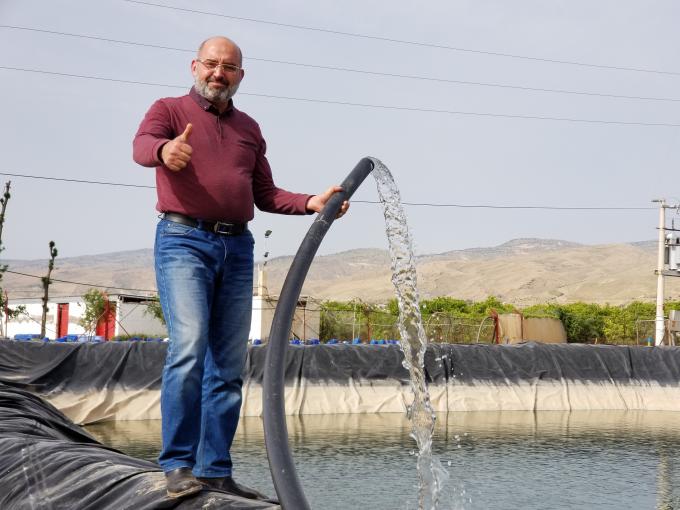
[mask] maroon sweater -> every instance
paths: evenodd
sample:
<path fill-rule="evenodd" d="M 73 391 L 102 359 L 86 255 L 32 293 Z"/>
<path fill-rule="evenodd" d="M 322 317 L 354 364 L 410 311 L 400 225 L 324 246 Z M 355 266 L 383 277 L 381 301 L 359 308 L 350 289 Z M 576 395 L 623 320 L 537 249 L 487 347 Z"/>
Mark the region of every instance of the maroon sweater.
<path fill-rule="evenodd" d="M 133 142 L 133 158 L 139 165 L 156 168 L 157 208 L 159 212 L 177 212 L 196 218 L 229 222 L 247 222 L 254 217 L 254 204 L 263 211 L 285 214 L 306 214 L 306 204 L 311 195 L 288 192 L 275 186 L 269 164 L 265 156 L 266 146 L 258 125 L 253 119 L 231 105 L 221 116 L 214 106 L 192 88 L 189 94 L 181 97 L 160 99 L 153 104 L 142 121 Z M 177 172 L 166 169 L 159 157 L 160 149 L 164 143 L 180 135 L 189 123 L 194 125 L 188 143 L 193 149 L 191 160 L 185 168 Z"/>

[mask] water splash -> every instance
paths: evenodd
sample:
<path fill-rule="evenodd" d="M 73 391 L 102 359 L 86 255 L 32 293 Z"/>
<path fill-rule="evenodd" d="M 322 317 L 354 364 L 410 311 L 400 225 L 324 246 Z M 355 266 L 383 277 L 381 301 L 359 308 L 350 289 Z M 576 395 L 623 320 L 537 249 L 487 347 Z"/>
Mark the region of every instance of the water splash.
<path fill-rule="evenodd" d="M 401 204 L 399 191 L 389 170 L 381 161 L 371 158 L 374 164 L 373 175 L 376 181 L 378 192 L 383 208 L 392 266 L 392 282 L 395 288 L 400 313 L 399 318 L 400 345 L 404 353 L 404 366 L 409 370 L 414 399 L 408 410 L 408 415 L 412 425 L 411 435 L 414 439 L 418 448 L 417 466 L 419 482 L 418 502 L 421 510 L 432 510 L 438 508 L 442 484 L 447 475 L 440 462 L 432 457 L 432 434 L 434 430 L 435 414 L 431 405 L 425 379 L 424 362 L 427 340 L 420 312 L 416 273 L 411 239 L 404 211 Z"/>

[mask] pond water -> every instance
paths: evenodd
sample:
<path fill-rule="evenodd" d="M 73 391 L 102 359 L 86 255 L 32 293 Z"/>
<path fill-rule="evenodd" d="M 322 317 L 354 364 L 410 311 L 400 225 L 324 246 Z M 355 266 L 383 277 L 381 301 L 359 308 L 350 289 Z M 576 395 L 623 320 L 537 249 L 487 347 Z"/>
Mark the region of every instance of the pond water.
<path fill-rule="evenodd" d="M 439 500 L 439 509 L 619 509 L 680 509 L 680 414 L 668 412 L 605 411 L 575 412 L 507 412 L 438 413 L 433 440 L 433 452 L 448 472 Z M 363 509 L 416 509 L 419 503 L 414 440 L 409 435 L 412 425 L 402 414 L 374 415 L 342 415 L 290 417 L 288 423 L 289 436 L 299 475 L 312 508 L 330 510 Z M 257 418 L 243 418 L 232 448 L 236 480 L 274 494 L 265 453 L 262 421 Z M 130 455 L 154 461 L 160 448 L 160 421 L 137 421 L 103 423 L 84 427 L 98 439 Z"/>

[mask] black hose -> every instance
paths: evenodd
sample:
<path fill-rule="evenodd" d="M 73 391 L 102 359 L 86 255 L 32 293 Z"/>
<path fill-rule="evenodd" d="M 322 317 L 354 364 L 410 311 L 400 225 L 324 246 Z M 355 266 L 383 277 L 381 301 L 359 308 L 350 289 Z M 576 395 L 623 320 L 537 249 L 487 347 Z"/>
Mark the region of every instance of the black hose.
<path fill-rule="evenodd" d="M 343 191 L 333 195 L 316 218 L 302 242 L 292 263 L 284 283 L 274 315 L 267 348 L 263 387 L 264 434 L 270 469 L 275 489 L 283 510 L 306 510 L 311 508 L 302 489 L 288 444 L 288 436 L 285 418 L 284 383 L 285 362 L 289 336 L 295 310 L 305 278 L 319 246 L 334 220 L 344 200 L 349 199 L 373 168 L 373 160 L 364 157 L 341 184 Z"/>

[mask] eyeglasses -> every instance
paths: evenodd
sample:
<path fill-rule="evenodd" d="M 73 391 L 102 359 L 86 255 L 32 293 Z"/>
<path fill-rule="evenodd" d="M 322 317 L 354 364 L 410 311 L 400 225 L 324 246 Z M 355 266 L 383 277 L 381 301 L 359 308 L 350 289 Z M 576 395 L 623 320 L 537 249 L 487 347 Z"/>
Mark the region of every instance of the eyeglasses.
<path fill-rule="evenodd" d="M 232 64 L 224 63 L 226 64 L 221 64 L 217 62 L 210 60 L 204 61 L 199 59 L 195 59 L 200 63 L 208 70 L 212 72 L 218 68 L 222 69 L 225 73 L 234 73 L 239 71 L 243 68 Z"/>

